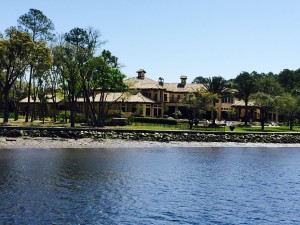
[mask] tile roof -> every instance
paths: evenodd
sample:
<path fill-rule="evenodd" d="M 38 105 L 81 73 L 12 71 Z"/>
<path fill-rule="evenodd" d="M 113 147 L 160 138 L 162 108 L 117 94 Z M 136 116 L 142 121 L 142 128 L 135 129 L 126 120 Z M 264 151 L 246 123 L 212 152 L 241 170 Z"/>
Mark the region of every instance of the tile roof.
<path fill-rule="evenodd" d="M 200 90 L 204 90 L 204 88 L 203 84 L 198 84 L 188 83 L 184 85 L 182 85 L 179 83 L 164 83 L 164 87 L 166 87 L 166 91 L 171 92 L 186 92 L 190 93 L 199 91 Z"/>
<path fill-rule="evenodd" d="M 52 98 L 52 95 L 46 95 L 48 103 L 52 103 L 54 102 Z M 28 101 L 28 97 L 25 98 L 21 100 L 20 99 L 20 103 L 27 103 Z M 58 103 L 62 101 L 62 99 L 58 97 L 56 97 L 56 103 Z M 30 103 L 34 103 L 33 96 L 30 96 Z M 39 103 L 40 103 L 40 99 L 37 97 L 36 96 L 36 101 L 34 102 Z"/>
<path fill-rule="evenodd" d="M 134 78 L 130 78 L 124 81 L 129 85 L 129 87 L 133 89 L 133 88 L 141 90 L 142 89 L 154 89 L 165 90 L 171 92 L 196 92 L 200 90 L 203 90 L 204 88 L 203 84 L 198 84 L 188 83 L 184 85 L 180 83 L 165 83 L 161 86 L 158 82 L 148 78 L 140 79 L 139 79 L 135 77 Z"/>
<path fill-rule="evenodd" d="M 130 78 L 126 80 L 125 79 L 126 84 L 130 85 L 129 86 L 129 88 L 144 89 L 158 89 L 162 90 L 167 89 L 163 86 L 159 85 L 159 83 L 158 82 L 151 79 L 145 77 L 144 79 L 139 79 L 135 77 L 131 78 Z"/>
<path fill-rule="evenodd" d="M 105 97 L 105 102 L 117 102 L 136 103 L 150 103 L 148 104 L 154 103 L 154 101 L 144 96 L 140 93 L 134 94 L 132 94 L 128 92 L 125 93 L 121 92 L 115 92 L 113 93 L 107 93 Z M 95 102 L 99 102 L 100 98 L 100 94 L 97 94 L 95 98 Z M 82 98 L 78 98 L 77 102 L 84 102 L 84 99 Z M 90 96 L 90 100 L 92 101 L 92 99 Z"/>

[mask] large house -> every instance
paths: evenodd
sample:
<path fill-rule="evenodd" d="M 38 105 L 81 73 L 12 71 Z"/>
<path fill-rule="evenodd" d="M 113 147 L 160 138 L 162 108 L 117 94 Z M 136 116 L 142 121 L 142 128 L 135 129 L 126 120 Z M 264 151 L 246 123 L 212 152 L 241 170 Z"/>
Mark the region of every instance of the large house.
<path fill-rule="evenodd" d="M 150 117 L 162 117 L 166 115 L 170 116 L 174 116 L 176 112 L 180 111 L 183 118 L 188 118 L 186 107 L 184 105 L 181 100 L 186 97 L 192 96 L 199 91 L 204 90 L 203 84 L 187 83 L 187 76 L 180 76 L 180 79 L 178 83 L 170 83 L 164 82 L 164 78 L 160 78 L 156 81 L 146 77 L 146 71 L 142 69 L 137 71 L 137 77 L 130 78 L 125 81 L 128 85 L 131 90 L 135 90 L 143 96 L 152 101 L 145 102 L 141 102 L 134 104 L 128 104 L 126 101 L 121 108 L 128 115 L 134 113 L 137 108 L 140 107 L 142 108 L 143 116 Z M 237 100 L 232 97 L 227 97 L 225 98 L 221 98 L 217 104 L 216 102 L 217 118 L 219 120 L 228 118 L 228 114 L 225 112 L 233 110 L 232 104 Z M 210 114 L 208 113 L 207 118 Z"/>
<path fill-rule="evenodd" d="M 125 93 L 107 93 L 105 97 L 105 102 L 110 103 L 110 108 L 109 113 L 113 113 L 121 110 L 126 117 L 137 114 L 137 110 L 142 116 L 149 117 L 161 117 L 168 116 L 175 117 L 176 112 L 180 112 L 182 118 L 188 118 L 187 110 L 181 99 L 192 96 L 197 92 L 204 89 L 203 84 L 187 83 L 187 76 L 180 76 L 179 83 L 166 83 L 162 77 L 157 81 L 156 81 L 146 77 L 146 71 L 142 69 L 137 71 L 137 76 L 124 80 L 129 87 L 129 91 Z M 216 118 L 219 120 L 238 120 L 243 119 L 245 112 L 243 102 L 233 97 L 222 97 L 216 104 Z M 57 111 L 68 109 L 68 104 L 60 100 L 54 105 L 52 100 L 48 101 L 50 110 L 51 108 L 56 107 Z M 253 105 L 250 104 L 250 119 L 255 120 L 259 119 L 259 109 Z M 84 98 L 78 98 L 76 109 L 77 113 L 84 113 Z M 27 104 L 27 98 L 22 100 L 21 101 L 21 110 L 24 111 Z M 93 100 L 98 104 L 100 96 L 98 93 Z M 207 112 L 206 119 L 210 119 L 210 112 Z M 31 107 L 33 103 L 33 100 L 31 100 Z M 51 114 L 53 110 L 48 111 Z"/>
<path fill-rule="evenodd" d="M 161 78 L 157 81 L 150 79 L 145 76 L 146 72 L 145 70 L 138 70 L 137 73 L 137 77 L 130 78 L 125 81 L 129 86 L 130 89 L 135 89 L 141 93 L 142 95 L 147 97 L 153 101 L 153 103 L 145 105 L 143 112 L 143 116 L 152 117 L 162 117 L 167 114 L 171 116 L 178 110 L 185 116 L 185 110 L 183 110 L 183 105 L 180 100 L 187 95 L 192 95 L 203 88 L 203 84 L 189 84 L 186 82 L 187 78 L 186 76 L 180 76 L 180 83 L 165 83 L 163 78 Z"/>

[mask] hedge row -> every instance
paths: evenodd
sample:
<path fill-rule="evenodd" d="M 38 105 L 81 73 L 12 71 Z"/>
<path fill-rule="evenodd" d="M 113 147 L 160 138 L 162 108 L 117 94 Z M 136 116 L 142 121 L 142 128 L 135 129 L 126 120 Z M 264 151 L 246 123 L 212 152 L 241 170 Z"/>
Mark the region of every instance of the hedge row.
<path fill-rule="evenodd" d="M 160 118 L 156 118 L 140 117 L 134 117 L 134 122 L 147 123 L 162 124 L 177 125 L 177 120 L 173 119 Z"/>

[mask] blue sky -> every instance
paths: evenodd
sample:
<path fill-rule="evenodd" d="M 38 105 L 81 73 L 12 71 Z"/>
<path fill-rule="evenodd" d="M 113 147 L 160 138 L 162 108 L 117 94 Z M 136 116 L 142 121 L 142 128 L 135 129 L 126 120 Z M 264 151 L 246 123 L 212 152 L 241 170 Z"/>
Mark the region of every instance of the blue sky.
<path fill-rule="evenodd" d="M 2 8 L 0 16 L 0 32 L 11 26 L 17 25 L 17 20 L 19 16 L 28 12 L 30 8 L 39 9 L 49 18 L 53 21 L 57 33 L 65 33 L 76 27 L 86 28 L 92 27 L 102 32 L 102 39 L 108 42 L 102 47 L 111 51 L 125 67 L 121 70 L 129 77 L 136 76 L 136 70 L 145 69 L 148 77 L 158 81 L 159 76 L 164 78 L 166 82 L 179 82 L 180 75 L 188 75 L 188 83 L 198 76 L 208 77 L 215 76 L 221 76 L 227 79 L 234 78 L 242 71 L 272 72 L 277 73 L 287 68 L 294 70 L 300 68 L 300 23 L 300 0 L 144 0 L 56 0 L 28 0 L 24 1 L 10 0 L 2 0 Z"/>

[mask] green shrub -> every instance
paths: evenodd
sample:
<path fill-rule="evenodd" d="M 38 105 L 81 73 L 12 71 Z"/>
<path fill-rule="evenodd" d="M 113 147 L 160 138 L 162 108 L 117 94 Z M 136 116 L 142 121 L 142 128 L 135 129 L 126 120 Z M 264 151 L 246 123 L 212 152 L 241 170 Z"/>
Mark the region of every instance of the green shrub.
<path fill-rule="evenodd" d="M 51 122 L 52 121 L 51 117 L 45 117 L 44 120 L 47 121 Z"/>
<path fill-rule="evenodd" d="M 66 119 L 70 119 L 70 111 L 66 111 L 66 114 L 65 111 L 61 111 L 57 116 L 57 121 L 62 122 L 66 121 L 64 120 Z"/>
<path fill-rule="evenodd" d="M 14 118 L 14 113 L 12 112 L 9 113 L 9 117 L 10 119 Z"/>
<path fill-rule="evenodd" d="M 18 118 L 19 119 L 25 119 L 25 115 L 20 115 L 19 113 Z"/>
<path fill-rule="evenodd" d="M 133 116 L 129 116 L 131 117 L 128 117 L 126 121 L 126 125 L 132 125 L 133 121 L 134 121 L 134 117 Z"/>
<path fill-rule="evenodd" d="M 143 108 L 139 106 L 138 107 L 134 113 L 133 115 L 137 117 L 139 117 L 143 116 Z"/>
<path fill-rule="evenodd" d="M 75 123 L 85 123 L 86 122 L 85 117 L 83 114 L 76 114 L 74 117 Z"/>
<path fill-rule="evenodd" d="M 113 118 L 123 118 L 124 116 L 124 112 L 121 110 L 117 110 L 115 111 L 110 115 L 109 116 Z"/>
<path fill-rule="evenodd" d="M 177 125 L 177 120 L 173 119 L 160 118 L 156 118 L 142 117 L 134 117 L 134 122 L 146 123 L 161 124 Z"/>

